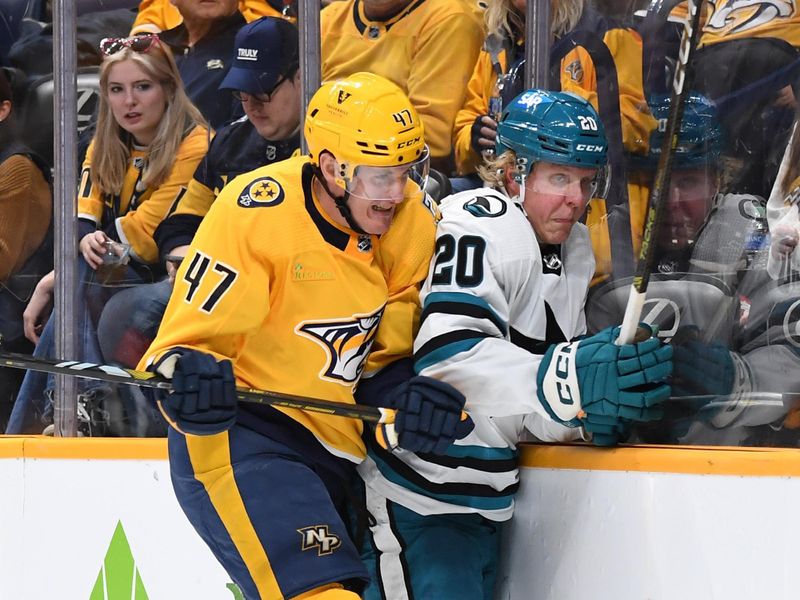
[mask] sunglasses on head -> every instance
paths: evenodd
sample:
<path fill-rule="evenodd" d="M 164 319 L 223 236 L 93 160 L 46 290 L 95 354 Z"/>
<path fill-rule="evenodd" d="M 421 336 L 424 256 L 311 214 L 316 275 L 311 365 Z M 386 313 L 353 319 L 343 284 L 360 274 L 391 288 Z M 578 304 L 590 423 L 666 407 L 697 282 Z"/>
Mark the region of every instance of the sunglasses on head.
<path fill-rule="evenodd" d="M 160 45 L 159 36 L 153 33 L 125 38 L 105 38 L 101 40 L 99 47 L 104 56 L 110 56 L 119 52 L 125 48 L 129 48 L 133 51 L 139 53 L 145 53 L 155 46 Z"/>

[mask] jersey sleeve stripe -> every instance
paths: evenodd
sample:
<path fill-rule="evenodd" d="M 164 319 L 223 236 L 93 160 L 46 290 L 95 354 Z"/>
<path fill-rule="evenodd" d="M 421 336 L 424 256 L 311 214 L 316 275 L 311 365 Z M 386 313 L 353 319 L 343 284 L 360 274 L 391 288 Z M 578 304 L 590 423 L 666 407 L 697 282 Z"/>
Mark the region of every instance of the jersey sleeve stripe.
<path fill-rule="evenodd" d="M 381 450 L 380 455 L 374 452 L 370 454 L 382 475 L 390 482 L 425 496 L 456 505 L 465 506 L 488 510 L 498 510 L 510 506 L 514 495 L 520 486 L 518 481 L 499 490 L 487 485 L 472 483 L 434 483 L 424 478 L 412 468 L 401 460 L 387 452 Z"/>
<path fill-rule="evenodd" d="M 501 473 L 513 471 L 518 467 L 518 460 L 516 454 L 509 449 L 508 452 L 514 455 L 506 458 L 489 459 L 466 455 L 457 457 L 442 455 L 419 453 L 418 456 L 428 462 L 442 467 L 453 468 L 462 467 L 489 473 Z M 483 450 L 498 450 L 503 452 L 508 449 L 493 449 L 487 448 Z"/>
<path fill-rule="evenodd" d="M 510 334 L 510 341 L 515 345 L 535 355 L 543 355 L 552 344 L 554 343 L 547 340 L 537 340 L 524 335 L 512 327 Z"/>
<path fill-rule="evenodd" d="M 424 322 L 426 318 L 432 314 L 441 313 L 472 317 L 476 319 L 487 319 L 495 325 L 502 336 L 506 336 L 508 329 L 507 323 L 482 299 L 469 294 L 453 292 L 435 292 L 428 295 L 425 300 L 420 322 Z"/>
<path fill-rule="evenodd" d="M 414 355 L 415 364 L 414 368 L 416 373 L 420 373 L 424 369 L 434 364 L 445 361 L 459 353 L 468 351 L 484 339 L 491 337 L 487 334 L 470 330 L 461 330 L 434 337 L 422 346 Z"/>

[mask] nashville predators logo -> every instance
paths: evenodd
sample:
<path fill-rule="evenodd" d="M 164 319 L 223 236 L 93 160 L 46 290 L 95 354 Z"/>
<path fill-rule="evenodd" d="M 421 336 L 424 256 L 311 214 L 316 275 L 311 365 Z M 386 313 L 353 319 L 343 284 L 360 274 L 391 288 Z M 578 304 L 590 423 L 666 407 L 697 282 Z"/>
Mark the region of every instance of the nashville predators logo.
<path fill-rule="evenodd" d="M 270 177 L 260 177 L 249 184 L 243 191 L 239 197 L 238 202 L 239 206 L 247 208 L 276 206 L 281 203 L 285 196 L 282 186 L 274 179 Z"/>
<path fill-rule="evenodd" d="M 583 80 L 584 72 L 580 61 L 577 59 L 567 65 L 564 70 L 570 76 L 571 80 L 575 82 L 580 82 Z"/>
<path fill-rule="evenodd" d="M 301 546 L 302 551 L 313 549 L 317 549 L 318 556 L 328 555 L 341 546 L 341 539 L 337 535 L 330 533 L 327 525 L 317 525 L 296 530 L 300 533 L 302 539 Z"/>
<path fill-rule="evenodd" d="M 327 364 L 320 373 L 321 378 L 345 385 L 349 385 L 357 381 L 362 372 L 385 307 L 383 307 L 371 314 L 354 316 L 350 318 L 332 321 L 306 321 L 296 326 L 295 332 L 311 339 L 324 348 L 328 357 Z"/>
<path fill-rule="evenodd" d="M 726 33 L 735 33 L 744 32 L 762 26 L 776 19 L 788 18 L 795 14 L 796 10 L 795 0 L 715 0 L 714 5 L 714 11 L 707 23 L 706 28 L 713 30 L 723 30 L 730 28 Z"/>

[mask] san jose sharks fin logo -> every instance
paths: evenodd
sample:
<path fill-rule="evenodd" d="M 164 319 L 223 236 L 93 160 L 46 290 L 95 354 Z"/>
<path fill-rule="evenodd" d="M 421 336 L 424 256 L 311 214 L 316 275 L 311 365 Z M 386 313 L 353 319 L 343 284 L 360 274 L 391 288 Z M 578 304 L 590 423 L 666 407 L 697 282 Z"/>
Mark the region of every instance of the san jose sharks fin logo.
<path fill-rule="evenodd" d="M 463 207 L 466 211 L 477 217 L 498 217 L 504 215 L 508 209 L 505 201 L 497 197 L 489 195 L 490 196 L 477 196 L 466 202 Z"/>
<path fill-rule="evenodd" d="M 324 348 L 328 357 L 327 364 L 320 373 L 320 378 L 346 385 L 350 385 L 358 380 L 363 370 L 380 321 L 384 311 L 384 306 L 371 314 L 359 315 L 338 320 L 316 321 L 306 321 L 296 325 L 295 332 L 309 338 Z"/>

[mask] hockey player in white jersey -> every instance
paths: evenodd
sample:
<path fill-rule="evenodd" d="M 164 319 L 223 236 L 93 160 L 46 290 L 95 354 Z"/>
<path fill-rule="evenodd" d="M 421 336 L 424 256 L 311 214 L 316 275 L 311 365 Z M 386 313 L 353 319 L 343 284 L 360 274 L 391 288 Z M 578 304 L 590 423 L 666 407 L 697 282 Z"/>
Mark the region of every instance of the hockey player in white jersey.
<path fill-rule="evenodd" d="M 543 441 L 591 440 L 598 445 L 613 445 L 625 420 L 649 420 L 660 417 L 660 403 L 671 394 L 665 380 L 671 371 L 671 348 L 653 337 L 636 344 L 617 346 L 615 327 L 586 338 L 584 303 L 595 266 L 587 229 L 579 220 L 606 172 L 606 141 L 603 127 L 592 105 L 572 94 L 530 90 L 517 97 L 505 110 L 497 130 L 496 159 L 486 166 L 482 175 L 496 186 L 463 192 L 444 199 L 437 231 L 436 253 L 421 294 L 423 309 L 414 355 L 416 372 L 452 384 L 467 397 L 466 407 L 475 425 L 473 432 L 450 447 L 443 456 L 402 451 L 387 452 L 374 444 L 359 471 L 365 483 L 367 508 L 371 518 L 371 551 L 366 561 L 373 577 L 365 599 L 489 600 L 492 596 L 498 555 L 500 523 L 511 518 L 518 481 L 517 444 L 529 432 Z"/>
<path fill-rule="evenodd" d="M 674 399 L 667 404 L 665 420 L 656 424 L 638 427 L 634 439 L 650 442 L 735 445 L 768 443 L 772 430 L 781 426 L 787 409 L 779 394 L 800 391 L 797 324 L 800 313 L 800 286 L 787 279 L 772 280 L 766 273 L 769 239 L 764 199 L 748 194 L 719 194 L 719 163 L 723 140 L 715 106 L 704 97 L 693 92 L 687 96 L 674 159 L 663 227 L 656 235 L 656 268 L 651 277 L 642 319 L 659 327 L 659 336 L 674 346 L 673 396 L 687 398 L 682 402 Z M 588 330 L 598 330 L 618 321 L 624 311 L 630 283 L 629 279 L 605 283 L 592 290 L 587 307 Z M 669 95 L 650 98 L 650 109 L 659 122 L 664 122 L 669 112 Z M 662 126 L 651 135 L 649 168 L 654 170 L 665 131 Z"/>

